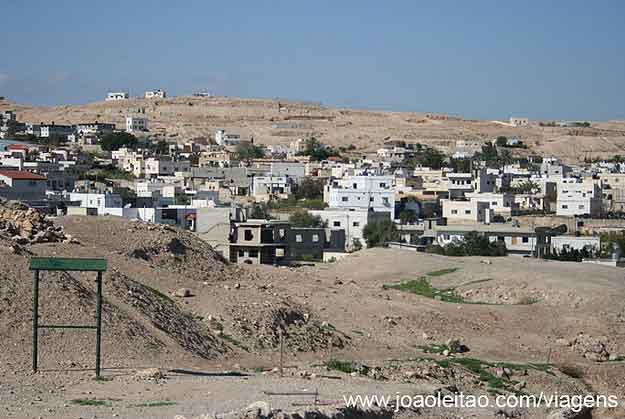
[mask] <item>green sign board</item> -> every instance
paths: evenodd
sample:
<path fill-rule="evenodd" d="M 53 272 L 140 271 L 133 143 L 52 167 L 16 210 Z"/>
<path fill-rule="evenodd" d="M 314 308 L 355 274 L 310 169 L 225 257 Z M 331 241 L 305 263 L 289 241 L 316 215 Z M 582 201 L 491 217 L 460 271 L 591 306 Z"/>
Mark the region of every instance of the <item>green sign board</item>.
<path fill-rule="evenodd" d="M 103 272 L 107 270 L 107 259 L 75 258 L 54 258 L 36 257 L 30 259 L 30 270 L 66 271 L 90 271 Z"/>

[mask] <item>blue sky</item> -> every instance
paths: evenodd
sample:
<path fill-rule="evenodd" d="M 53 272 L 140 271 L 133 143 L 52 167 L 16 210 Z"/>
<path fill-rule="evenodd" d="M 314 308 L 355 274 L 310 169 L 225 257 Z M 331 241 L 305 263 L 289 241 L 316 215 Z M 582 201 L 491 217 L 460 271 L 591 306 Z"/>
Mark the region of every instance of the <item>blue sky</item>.
<path fill-rule="evenodd" d="M 271 98 L 278 97 L 316 101 L 332 106 L 390 110 L 446 112 L 472 118 L 493 119 L 516 115 L 539 119 L 625 119 L 625 2 L 617 0 L 580 1 L 576 0 L 507 2 L 484 0 L 462 1 L 370 1 L 366 0 L 262 1 L 54 0 L 3 0 L 0 15 L 3 38 L 0 47 L 0 94 L 20 103 L 52 105 L 83 103 L 101 100 L 109 90 L 130 90 L 133 96 L 153 88 L 164 88 L 172 95 L 184 95 L 203 88 L 216 95 Z"/>

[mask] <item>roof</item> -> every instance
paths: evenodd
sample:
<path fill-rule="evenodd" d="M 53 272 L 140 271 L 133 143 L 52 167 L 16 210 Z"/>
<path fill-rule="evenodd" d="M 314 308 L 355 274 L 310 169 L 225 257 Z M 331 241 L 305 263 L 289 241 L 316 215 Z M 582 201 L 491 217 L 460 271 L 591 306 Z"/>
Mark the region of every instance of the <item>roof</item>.
<path fill-rule="evenodd" d="M 9 144 L 9 145 L 5 147 L 8 149 L 16 149 L 27 150 L 30 148 L 26 145 L 22 144 Z"/>
<path fill-rule="evenodd" d="M 438 232 L 466 232 L 475 231 L 483 233 L 498 233 L 521 234 L 535 234 L 535 230 L 528 227 L 515 227 L 509 224 L 471 224 L 469 225 L 457 225 L 435 226 L 434 230 Z"/>
<path fill-rule="evenodd" d="M 0 169 L 0 176 L 3 176 L 18 180 L 47 180 L 47 178 L 43 176 L 30 172 L 26 171 L 14 170 L 4 170 Z"/>

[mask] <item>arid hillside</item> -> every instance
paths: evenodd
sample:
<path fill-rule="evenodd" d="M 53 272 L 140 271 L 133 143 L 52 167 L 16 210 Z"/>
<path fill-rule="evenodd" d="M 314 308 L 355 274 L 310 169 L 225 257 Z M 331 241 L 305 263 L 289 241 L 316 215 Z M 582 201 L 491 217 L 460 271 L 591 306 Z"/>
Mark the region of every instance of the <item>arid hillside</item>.
<path fill-rule="evenodd" d="M 531 151 L 544 155 L 557 155 L 569 161 L 577 161 L 585 158 L 606 157 L 625 153 L 625 121 L 594 122 L 592 128 L 581 129 L 540 127 L 536 125 L 519 129 L 491 121 L 477 121 L 426 113 L 389 112 L 329 108 L 317 104 L 271 100 L 212 97 L 177 97 L 157 100 L 136 99 L 116 102 L 101 102 L 74 106 L 36 107 L 0 102 L 0 110 L 15 109 L 19 120 L 32 123 L 54 122 L 59 124 L 98 121 L 115 123 L 120 127 L 124 127 L 124 116 L 139 115 L 147 117 L 152 131 L 161 134 L 172 141 L 183 141 L 196 138 L 208 138 L 217 129 L 222 128 L 262 144 L 287 144 L 294 139 L 315 136 L 327 144 L 335 146 L 348 146 L 352 144 L 361 152 L 375 151 L 388 137 L 435 146 L 445 151 L 453 151 L 457 139 L 469 139 L 490 140 L 500 135 L 520 137 L 529 146 Z M 527 151 L 517 150 L 521 155 Z"/>

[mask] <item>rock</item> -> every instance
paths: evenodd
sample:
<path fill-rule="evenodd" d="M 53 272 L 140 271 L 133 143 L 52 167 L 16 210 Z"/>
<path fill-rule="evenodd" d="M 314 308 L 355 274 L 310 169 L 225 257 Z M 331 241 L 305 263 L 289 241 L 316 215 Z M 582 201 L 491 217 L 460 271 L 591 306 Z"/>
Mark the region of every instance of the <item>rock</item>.
<path fill-rule="evenodd" d="M 450 352 L 453 353 L 462 353 L 467 352 L 470 350 L 469 349 L 466 345 L 462 344 L 460 339 L 455 339 L 451 338 L 453 339 L 448 339 L 446 342 L 447 347 L 448 347 Z"/>
<path fill-rule="evenodd" d="M 268 403 L 264 401 L 257 401 L 247 406 L 246 411 L 255 413 L 258 417 L 269 417 L 271 410 Z"/>
<path fill-rule="evenodd" d="M 591 418 L 590 414 L 590 410 L 587 408 L 583 408 L 578 412 L 574 412 L 573 410 L 564 408 L 566 409 L 559 409 L 549 414 L 548 419 L 589 419 Z"/>
<path fill-rule="evenodd" d="M 449 356 L 450 352 L 448 349 L 444 349 L 446 350 L 443 350 L 442 355 L 446 357 Z"/>
<path fill-rule="evenodd" d="M 165 376 L 161 370 L 157 368 L 148 368 L 148 369 L 137 371 L 134 376 L 139 379 L 150 380 L 156 380 L 163 379 L 166 377 Z"/>
<path fill-rule="evenodd" d="M 414 371 L 410 370 L 404 372 L 404 377 L 408 379 L 419 378 L 421 376 L 418 371 Z"/>
<path fill-rule="evenodd" d="M 483 259 L 479 261 L 481 262 L 479 263 L 490 265 L 492 264 L 492 261 L 488 259 Z"/>
<path fill-rule="evenodd" d="M 618 361 L 620 358 L 620 356 L 616 354 L 610 354 L 608 360 L 611 361 Z"/>
<path fill-rule="evenodd" d="M 564 346 L 571 346 L 571 342 L 567 339 L 563 338 L 559 338 L 555 341 L 557 345 Z"/>
<path fill-rule="evenodd" d="M 174 292 L 174 296 L 184 298 L 191 297 L 192 295 L 191 290 L 187 288 L 180 288 Z"/>

